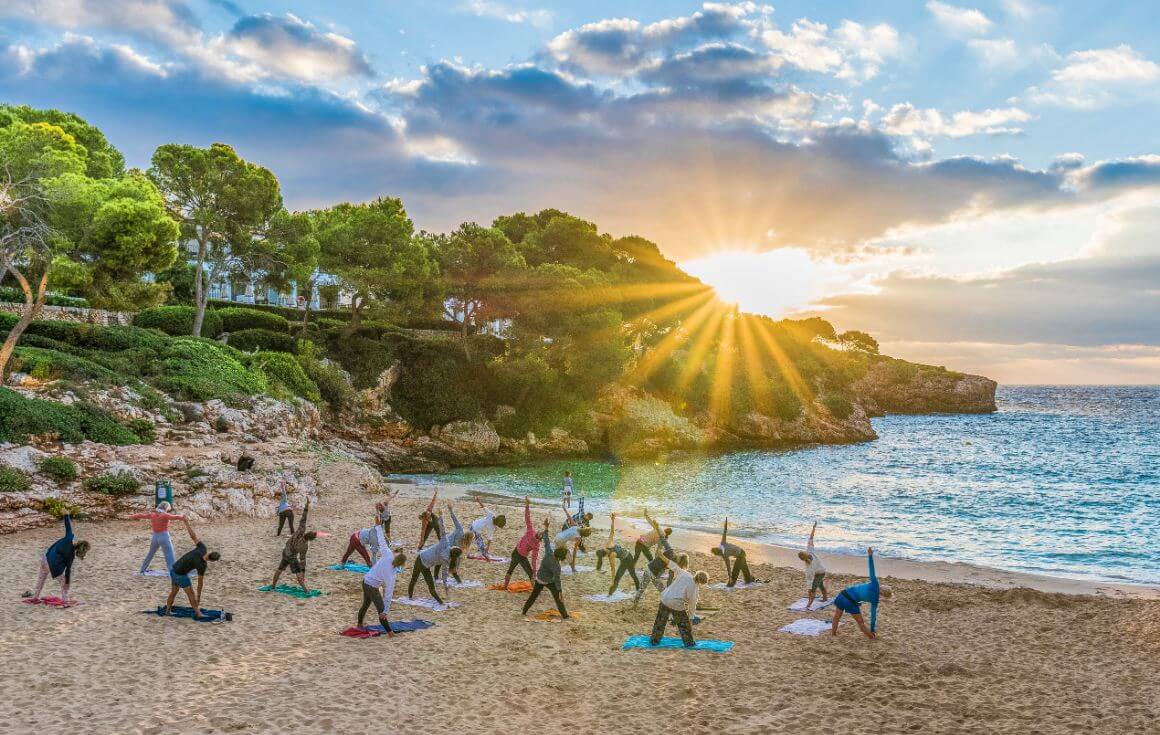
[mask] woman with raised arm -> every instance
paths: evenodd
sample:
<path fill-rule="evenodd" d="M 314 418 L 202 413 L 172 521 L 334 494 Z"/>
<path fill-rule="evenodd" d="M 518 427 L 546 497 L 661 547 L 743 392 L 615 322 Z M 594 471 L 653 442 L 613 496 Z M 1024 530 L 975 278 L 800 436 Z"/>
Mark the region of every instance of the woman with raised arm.
<path fill-rule="evenodd" d="M 281 477 L 279 486 L 281 499 L 277 509 L 278 523 L 276 537 L 281 535 L 284 525 L 288 522 L 290 534 L 293 534 L 295 529 L 293 509 L 287 495 L 287 485 L 285 477 Z"/>
<path fill-rule="evenodd" d="M 461 555 L 470 545 L 473 535 L 470 531 L 465 532 L 454 512 L 451 504 L 446 504 L 455 529 L 449 534 L 442 535 L 439 541 L 423 549 L 417 554 L 408 588 L 408 598 L 414 598 L 414 591 L 418 578 L 422 576 L 434 600 L 442 606 L 443 601 L 437 594 L 434 583 L 434 575 L 439 574 L 441 569 L 444 589 L 448 589 L 448 575 L 451 571 L 454 549 L 458 549 Z M 442 517 L 436 517 L 435 524 L 442 526 Z"/>
<path fill-rule="evenodd" d="M 277 588 L 278 580 L 282 572 L 288 568 L 295 577 L 306 594 L 311 593 L 305 582 L 306 556 L 309 544 L 318 536 L 314 531 L 307 532 L 306 527 L 310 506 L 310 499 L 308 498 L 296 532 L 286 543 L 282 551 L 280 563 L 270 584 L 271 588 Z"/>
<path fill-rule="evenodd" d="M 650 643 L 655 646 L 660 643 L 671 616 L 677 626 L 683 642 L 687 648 L 697 645 L 692 630 L 692 617 L 696 612 L 699 595 L 699 587 L 708 581 L 708 576 L 703 570 L 693 574 L 678 564 L 676 560 L 662 552 L 658 557 L 665 560 L 669 569 L 675 576 L 673 582 L 666 587 L 662 593 L 657 615 L 651 632 Z"/>
<path fill-rule="evenodd" d="M 185 520 L 185 516 L 170 513 L 171 507 L 170 503 L 163 501 L 156 505 L 156 510 L 126 515 L 126 519 L 139 520 L 149 520 L 152 531 L 150 547 L 146 556 L 143 561 L 137 574 L 144 575 L 148 570 L 152 559 L 158 549 L 162 550 L 166 563 L 166 572 L 170 569 L 176 560 L 169 531 L 169 521 L 174 520 Z"/>
<path fill-rule="evenodd" d="M 489 550 L 497 528 L 504 528 L 506 524 L 506 516 L 502 514 L 497 515 L 490 509 L 485 506 L 480 498 L 476 497 L 477 502 L 485 515 L 471 522 L 470 528 L 475 537 L 475 541 L 480 555 L 486 560 L 490 560 Z"/>
<path fill-rule="evenodd" d="M 545 518 L 543 531 L 541 536 L 544 544 L 544 551 L 539 569 L 536 574 L 533 589 L 523 607 L 522 614 L 526 615 L 542 591 L 546 588 L 550 591 L 559 613 L 562 619 L 570 619 L 562 598 L 562 579 L 561 562 L 567 557 L 567 550 L 562 547 L 553 548 L 550 527 L 550 520 Z"/>
<path fill-rule="evenodd" d="M 390 528 L 392 515 L 390 506 L 399 494 L 399 490 L 388 492 L 384 500 L 376 504 L 377 516 L 377 524 L 383 527 L 386 540 L 391 542 L 391 533 Z"/>
<path fill-rule="evenodd" d="M 875 638 L 877 610 L 880 599 L 891 599 L 892 591 L 889 586 L 880 584 L 876 576 L 872 548 L 867 548 L 869 581 L 843 589 L 834 599 L 834 613 L 832 625 L 832 635 L 837 636 L 839 623 L 843 613 L 850 614 L 855 620 L 860 630 L 870 639 Z M 871 605 L 869 626 L 864 622 L 860 606 L 863 602 Z"/>
<path fill-rule="evenodd" d="M 61 591 L 60 599 L 67 603 L 71 584 L 71 571 L 75 559 L 85 557 L 90 547 L 89 541 L 75 541 L 70 514 L 66 513 L 63 517 L 65 532 L 64 536 L 53 543 L 41 558 L 38 578 L 35 589 L 31 596 L 31 602 L 38 602 L 41 598 L 41 593 L 48 576 L 60 580 Z"/>
<path fill-rule="evenodd" d="M 430 533 L 434 530 L 437 535 L 437 540 L 441 539 L 441 530 L 439 530 L 434 522 L 435 518 L 434 510 L 439 492 L 437 487 L 428 505 L 424 511 L 419 516 L 421 525 L 419 541 L 416 545 L 416 549 L 421 549 L 425 543 Z"/>
<path fill-rule="evenodd" d="M 362 583 L 363 601 L 357 617 L 357 625 L 362 628 L 366 612 L 372 604 L 375 608 L 380 621 L 389 637 L 394 637 L 388 618 L 388 612 L 396 581 L 396 568 L 401 567 L 407 562 L 404 554 L 390 552 L 382 525 L 380 524 L 374 528 L 377 538 L 376 542 L 384 551 L 372 567 L 364 575 Z M 380 587 L 386 591 L 380 591 Z"/>
<path fill-rule="evenodd" d="M 505 576 L 504 585 L 505 590 L 509 585 L 512 575 L 517 567 L 522 567 L 529 577 L 529 581 L 534 583 L 536 567 L 538 563 L 537 558 L 540 543 L 538 534 L 532 522 L 530 507 L 530 498 L 525 496 L 524 506 L 525 532 L 511 553 L 511 560 Z"/>
<path fill-rule="evenodd" d="M 616 516 L 614 512 L 611 516 L 611 525 L 608 540 L 604 549 L 598 551 L 598 568 L 602 552 L 608 558 L 612 577 L 612 582 L 609 588 L 608 596 L 611 597 L 617 590 L 621 580 L 626 573 L 630 575 L 636 591 L 640 592 L 641 584 L 636 572 L 633 554 L 615 541 L 615 522 Z"/>
<path fill-rule="evenodd" d="M 798 553 L 799 558 L 805 563 L 805 579 L 807 590 L 807 609 L 812 607 L 817 590 L 821 592 L 821 601 L 826 603 L 828 596 L 824 583 L 826 570 L 814 548 L 814 541 L 817 523 L 814 521 L 807 543 L 806 550 Z"/>
<path fill-rule="evenodd" d="M 734 587 L 739 576 L 743 575 L 744 584 L 750 584 L 753 580 L 747 561 L 744 549 L 727 541 L 728 529 L 728 521 L 726 517 L 720 544 L 711 549 L 711 553 L 722 558 L 726 566 L 727 587 Z"/>
<path fill-rule="evenodd" d="M 577 552 L 581 547 L 584 539 L 590 536 L 592 532 L 591 527 L 587 527 L 576 525 L 565 526 L 563 530 L 554 536 L 554 542 L 558 548 L 563 548 L 565 551 L 570 553 L 570 567 L 572 572 L 576 573 L 576 567 L 575 563 Z"/>
<path fill-rule="evenodd" d="M 209 552 L 206 546 L 198 537 L 187 519 L 183 519 L 184 524 L 195 547 L 177 560 L 170 570 L 171 588 L 166 604 L 165 615 L 171 614 L 174 601 L 179 589 L 184 589 L 193 609 L 195 619 L 202 616 L 200 605 L 202 597 L 204 579 L 208 571 L 208 562 L 220 560 L 219 552 Z M 197 591 L 194 593 L 189 575 L 194 570 L 198 571 Z"/>

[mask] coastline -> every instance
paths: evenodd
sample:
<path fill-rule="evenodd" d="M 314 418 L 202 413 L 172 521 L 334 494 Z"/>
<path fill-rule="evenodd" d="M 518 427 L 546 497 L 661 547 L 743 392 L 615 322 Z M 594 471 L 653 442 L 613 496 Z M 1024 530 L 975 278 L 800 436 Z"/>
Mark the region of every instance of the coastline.
<path fill-rule="evenodd" d="M 1046 593 L 1101 596 L 1122 599 L 1160 600 L 1160 585 L 1132 584 L 1069 578 L 998 569 L 959 561 L 924 561 L 875 555 L 880 576 L 945 584 L 964 584 L 996 589 L 1027 588 Z M 391 487 L 407 497 L 419 498 L 428 494 L 436 487 L 440 488 L 440 498 L 480 498 L 489 503 L 518 507 L 522 499 L 516 496 L 456 483 L 415 484 L 388 481 Z M 797 557 L 798 548 L 731 537 L 730 541 L 743 547 L 752 562 L 797 570 L 802 566 Z M 720 541 L 716 534 L 674 527 L 672 538 L 673 547 L 706 552 Z M 823 551 L 823 560 L 829 572 L 854 576 L 865 575 L 866 557 Z M 618 529 L 626 530 L 623 520 L 638 529 L 647 529 L 643 519 L 627 515 L 618 515 Z M 593 513 L 593 526 L 608 529 L 609 517 L 604 513 Z M 563 516 L 558 504 L 532 498 L 533 506 L 539 509 L 555 509 Z"/>

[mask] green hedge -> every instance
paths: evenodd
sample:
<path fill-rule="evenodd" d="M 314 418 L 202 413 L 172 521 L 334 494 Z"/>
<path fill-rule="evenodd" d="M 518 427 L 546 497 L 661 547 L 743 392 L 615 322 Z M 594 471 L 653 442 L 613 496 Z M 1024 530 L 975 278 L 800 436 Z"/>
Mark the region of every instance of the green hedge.
<path fill-rule="evenodd" d="M 65 379 L 73 381 L 92 381 L 107 384 L 119 382 L 119 376 L 109 369 L 83 357 L 53 350 L 27 346 L 19 346 L 14 350 L 11 370 L 26 373 L 40 380 L 50 380 Z"/>
<path fill-rule="evenodd" d="M 32 487 L 30 479 L 26 473 L 18 469 L 2 463 L 0 463 L 0 493 L 7 492 L 28 492 Z"/>
<path fill-rule="evenodd" d="M 263 351 L 255 354 L 250 360 L 251 367 L 263 371 L 271 388 L 276 389 L 280 386 L 288 393 L 316 403 L 322 400 L 319 388 L 307 374 L 295 357 L 284 352 L 267 352 Z"/>
<path fill-rule="evenodd" d="M 297 350 L 297 340 L 288 334 L 261 329 L 247 329 L 230 333 L 228 339 L 228 345 L 243 352 L 253 352 L 257 350 L 281 352 L 295 354 Z"/>
<path fill-rule="evenodd" d="M 139 491 L 141 485 L 129 472 L 109 473 L 87 478 L 83 484 L 86 490 L 116 497 L 133 494 Z"/>
<path fill-rule="evenodd" d="M 46 295 L 45 305 L 83 308 L 89 305 L 87 299 L 50 293 Z M 0 302 L 21 303 L 25 303 L 24 293 L 21 289 L 13 287 L 0 287 Z"/>
<path fill-rule="evenodd" d="M 312 356 L 302 355 L 297 358 L 307 376 L 315 383 L 323 400 L 334 410 L 339 411 L 348 407 L 353 403 L 356 393 L 341 369 L 335 364 L 328 362 L 324 362 Z"/>
<path fill-rule="evenodd" d="M 284 317 L 278 314 L 250 308 L 236 307 L 228 307 L 215 309 L 215 313 L 220 317 L 224 331 L 232 333 L 244 330 L 259 329 L 275 332 L 286 333 L 289 328 L 289 321 Z"/>
<path fill-rule="evenodd" d="M 41 473 L 62 482 L 66 482 L 74 480 L 79 476 L 79 470 L 75 462 L 67 457 L 61 456 L 48 456 L 40 459 L 38 463 L 38 468 Z"/>
<path fill-rule="evenodd" d="M 200 401 L 215 399 L 229 399 L 267 392 L 268 385 L 263 372 L 247 370 L 243 362 L 244 356 L 227 346 L 203 339 L 187 338 L 175 340 L 164 355 L 158 382 L 162 389 L 177 397 L 187 400 Z"/>
<path fill-rule="evenodd" d="M 140 311 L 134 319 L 133 325 L 140 328 L 157 329 L 172 336 L 186 336 L 191 335 L 196 312 L 193 306 L 162 306 Z M 206 309 L 200 336 L 213 338 L 218 336 L 223 330 L 222 322 L 213 309 Z"/>
<path fill-rule="evenodd" d="M 82 402 L 66 405 L 40 399 L 26 397 L 7 388 L 0 388 L 0 440 L 21 443 L 36 435 L 55 435 L 62 441 L 68 443 L 78 443 L 87 439 L 98 443 L 124 445 L 140 443 L 139 438 L 131 431 L 117 422 L 108 414 L 93 405 Z"/>

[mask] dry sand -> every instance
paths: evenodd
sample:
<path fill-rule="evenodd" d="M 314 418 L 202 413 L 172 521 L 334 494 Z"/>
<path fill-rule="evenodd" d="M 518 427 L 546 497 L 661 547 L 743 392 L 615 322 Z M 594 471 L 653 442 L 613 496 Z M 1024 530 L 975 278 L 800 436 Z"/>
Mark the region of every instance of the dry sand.
<path fill-rule="evenodd" d="M 19 594 L 34 583 L 38 556 L 59 534 L 59 526 L 0 537 L 0 733 L 362 732 L 393 733 L 551 732 L 714 733 L 1160 733 L 1160 605 L 1153 590 L 1112 590 L 1124 599 L 891 578 L 898 599 L 880 608 L 880 638 L 869 642 L 847 623 L 838 637 L 805 638 L 776 632 L 800 616 L 785 609 L 802 591 L 802 572 L 768 563 L 753 564 L 765 587 L 742 591 L 704 590 L 703 603 L 721 608 L 695 628 L 698 637 L 736 641 L 732 653 L 618 650 L 628 636 L 649 631 L 659 596 L 651 589 L 639 608 L 586 602 L 581 595 L 607 592 L 608 572 L 565 577 L 565 601 L 584 616 L 577 622 L 532 623 L 518 613 L 525 596 L 477 589 L 451 591 L 462 607 L 441 613 L 394 605 L 392 619 L 427 617 L 438 627 L 389 639 L 354 640 L 338 636 L 358 612 L 361 575 L 323 569 L 339 557 L 352 530 L 369 524 L 374 497 L 354 490 L 353 470 L 335 463 L 322 474 L 326 493 L 312 510 L 310 527 L 334 534 L 311 545 L 308 581 L 327 595 L 306 601 L 255 591 L 274 571 L 284 539 L 274 539 L 274 519 L 236 519 L 199 526 L 200 535 L 225 557 L 206 578 L 204 605 L 234 612 L 235 621 L 217 626 L 139 614 L 163 601 L 169 584 L 163 577 L 132 577 L 149 542 L 145 522 L 77 523 L 78 535 L 94 542 L 93 552 L 75 566 L 74 596 L 84 604 L 64 611 L 21 604 Z M 973 567 L 917 565 L 883 559 L 882 574 L 966 580 Z M 395 538 L 415 543 L 420 500 L 399 498 L 393 523 Z M 513 508 L 494 548 L 505 555 L 523 530 L 521 513 Z M 500 582 L 505 567 L 468 560 L 463 578 Z M 722 579 L 721 560 L 697 552 L 692 565 Z M 704 553 L 709 539 L 678 538 L 677 546 Z M 1029 580 L 989 571 L 979 581 L 1000 584 Z M 861 578 L 835 573 L 829 582 L 832 593 Z M 855 571 L 856 560 L 826 559 L 833 571 Z M 461 519 L 474 518 L 473 502 L 455 500 Z M 174 529 L 178 554 L 190 547 L 184 532 Z M 754 551 L 777 563 L 779 550 Z M 536 609 L 551 605 L 545 594 Z"/>

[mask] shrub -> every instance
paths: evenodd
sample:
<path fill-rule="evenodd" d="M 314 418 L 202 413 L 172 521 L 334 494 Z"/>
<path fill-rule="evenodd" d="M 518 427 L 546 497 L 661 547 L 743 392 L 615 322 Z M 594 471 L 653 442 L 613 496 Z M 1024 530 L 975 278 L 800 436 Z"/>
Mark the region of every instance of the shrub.
<path fill-rule="evenodd" d="M 79 471 L 77 465 L 69 458 L 62 456 L 48 456 L 41 459 L 38 463 L 38 468 L 40 472 L 59 481 L 64 482 L 75 480 L 79 475 Z"/>
<path fill-rule="evenodd" d="M 120 382 L 119 376 L 110 370 L 88 359 L 71 354 L 36 347 L 20 346 L 14 352 L 14 358 L 11 369 L 21 371 L 41 380 L 67 379 L 79 382 L 89 380 L 105 383 L 115 383 Z"/>
<path fill-rule="evenodd" d="M 55 435 L 65 443 L 78 443 L 87 439 L 100 443 L 120 445 L 136 444 L 139 440 L 130 430 L 116 422 L 111 416 L 93 405 L 83 402 L 66 405 L 40 399 L 26 397 L 7 388 L 0 388 L 0 441 L 25 442 L 30 436 L 43 435 Z"/>
<path fill-rule="evenodd" d="M 315 383 L 322 398 L 334 411 L 341 411 L 347 407 L 354 401 L 355 391 L 344 372 L 336 365 L 330 362 L 324 362 L 312 356 L 303 355 L 298 358 L 299 362 L 307 376 Z"/>
<path fill-rule="evenodd" d="M 250 363 L 251 367 L 259 369 L 265 374 L 270 385 L 275 391 L 279 386 L 291 394 L 318 403 L 321 399 L 319 388 L 307 374 L 297 360 L 291 355 L 281 352 L 259 352 L 252 357 Z"/>
<path fill-rule="evenodd" d="M 0 492 L 28 492 L 31 488 L 31 482 L 26 473 L 18 469 L 2 463 L 0 463 Z"/>
<path fill-rule="evenodd" d="M 140 488 L 140 484 L 130 472 L 120 472 L 118 473 L 107 473 L 88 478 L 83 483 L 86 490 L 116 497 L 137 493 Z"/>
<path fill-rule="evenodd" d="M 224 331 L 232 333 L 244 330 L 261 329 L 274 332 L 287 333 L 289 326 L 289 322 L 285 317 L 278 314 L 260 310 L 240 307 L 228 307 L 214 310 L 221 319 Z"/>
<path fill-rule="evenodd" d="M 139 328 L 150 329 L 157 329 L 172 336 L 191 336 L 196 310 L 192 306 L 161 306 L 141 311 L 135 316 L 133 325 Z M 207 309 L 203 321 L 201 336 L 213 338 L 222 333 L 222 322 L 214 310 Z"/>
<path fill-rule="evenodd" d="M 139 443 L 144 444 L 152 444 L 156 439 L 156 431 L 152 422 L 143 418 L 137 418 L 130 421 L 128 427 L 131 432 L 138 438 Z"/>
<path fill-rule="evenodd" d="M 42 501 L 42 510 L 53 517 L 59 519 L 67 513 L 77 520 L 82 520 L 87 516 L 79 506 L 57 498 L 47 498 Z"/>
<path fill-rule="evenodd" d="M 228 342 L 230 346 L 244 352 L 250 352 L 261 350 L 295 354 L 297 350 L 296 339 L 288 334 L 262 329 L 247 329 L 241 331 L 230 333 Z"/>
<path fill-rule="evenodd" d="M 85 298 L 65 296 L 58 294 L 48 293 L 45 302 L 48 305 L 70 307 L 88 307 L 88 302 Z M 20 303 L 24 303 L 25 299 L 22 289 L 13 287 L 0 287 L 0 302 Z"/>
<path fill-rule="evenodd" d="M 853 412 L 853 406 L 849 400 L 845 397 L 840 395 L 828 395 L 822 398 L 822 402 L 831 415 L 840 420 L 848 418 Z"/>
<path fill-rule="evenodd" d="M 176 340 L 164 354 L 159 384 L 162 389 L 181 399 L 197 401 L 233 398 L 264 393 L 268 387 L 264 374 L 259 371 L 248 371 L 242 361 L 244 356 L 226 346 L 202 339 L 187 338 Z"/>

